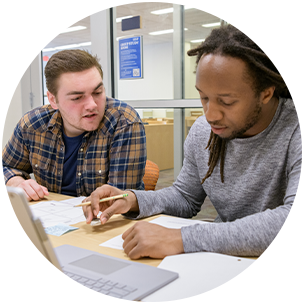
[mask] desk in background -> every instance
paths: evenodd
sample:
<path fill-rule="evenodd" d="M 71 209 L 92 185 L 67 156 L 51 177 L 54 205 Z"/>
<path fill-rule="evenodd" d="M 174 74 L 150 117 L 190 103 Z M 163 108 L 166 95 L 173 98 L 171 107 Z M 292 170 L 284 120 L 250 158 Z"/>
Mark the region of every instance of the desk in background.
<path fill-rule="evenodd" d="M 169 123 L 166 121 L 152 121 L 144 125 L 145 129 L 146 136 L 147 154 L 147 158 L 157 164 L 159 168 L 159 170 L 163 170 L 170 169 L 174 167 L 174 146 L 173 123 Z"/>

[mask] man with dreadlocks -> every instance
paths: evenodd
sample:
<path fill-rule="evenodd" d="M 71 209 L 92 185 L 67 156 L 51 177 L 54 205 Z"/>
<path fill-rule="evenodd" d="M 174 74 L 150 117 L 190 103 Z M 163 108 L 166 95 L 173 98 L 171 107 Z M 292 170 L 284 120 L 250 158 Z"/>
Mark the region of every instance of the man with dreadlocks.
<path fill-rule="evenodd" d="M 199 212 L 207 195 L 219 214 L 213 223 L 204 223 L 178 229 L 170 229 L 146 222 L 138 222 L 123 234 L 125 252 L 132 259 L 148 256 L 158 258 L 185 252 L 207 251 L 240 256 L 259 256 L 270 244 L 279 232 L 287 217 L 296 195 L 301 169 L 301 137 L 297 114 L 294 105 L 284 81 L 271 61 L 258 46 L 239 30 L 229 25 L 214 30 L 201 46 L 188 52 L 190 56 L 197 55 L 196 87 L 199 93 L 205 115 L 197 119 L 191 129 L 184 146 L 185 153 L 183 167 L 173 186 L 157 191 L 128 191 L 129 197 L 115 201 L 109 206 L 98 204 L 100 198 L 116 195 L 123 192 L 109 186 L 103 186 L 91 194 L 92 205 L 83 210 L 89 224 L 101 209 L 101 222 L 105 223 L 114 213 L 123 213 L 127 217 L 138 219 L 160 213 L 182 217 L 192 217 Z"/>

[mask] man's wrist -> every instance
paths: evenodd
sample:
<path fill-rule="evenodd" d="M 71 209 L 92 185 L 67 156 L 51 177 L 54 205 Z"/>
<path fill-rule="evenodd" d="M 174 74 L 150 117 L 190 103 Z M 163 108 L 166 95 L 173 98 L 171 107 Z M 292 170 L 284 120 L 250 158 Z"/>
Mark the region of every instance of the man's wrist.
<path fill-rule="evenodd" d="M 130 203 L 131 206 L 130 207 L 129 211 L 134 212 L 139 212 L 139 207 L 136 195 L 135 194 L 133 191 L 130 190 L 125 192 L 129 194 L 128 195 L 127 199 Z"/>
<path fill-rule="evenodd" d="M 14 187 L 18 187 L 21 183 L 25 181 L 25 179 L 23 177 L 19 176 L 14 176 L 8 180 L 6 184 L 6 186 Z"/>

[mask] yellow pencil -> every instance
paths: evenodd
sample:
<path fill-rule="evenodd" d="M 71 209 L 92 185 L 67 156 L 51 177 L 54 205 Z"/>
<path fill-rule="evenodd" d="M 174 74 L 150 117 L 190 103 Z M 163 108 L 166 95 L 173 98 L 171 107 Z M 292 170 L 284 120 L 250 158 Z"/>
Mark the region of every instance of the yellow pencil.
<path fill-rule="evenodd" d="M 120 199 L 128 196 L 128 194 L 126 193 L 124 194 L 123 194 L 111 197 L 104 198 L 99 201 L 102 202 L 113 200 Z M 73 206 L 75 207 L 86 206 L 91 204 L 91 203 L 89 200 L 88 202 L 84 202 L 80 204 Z"/>

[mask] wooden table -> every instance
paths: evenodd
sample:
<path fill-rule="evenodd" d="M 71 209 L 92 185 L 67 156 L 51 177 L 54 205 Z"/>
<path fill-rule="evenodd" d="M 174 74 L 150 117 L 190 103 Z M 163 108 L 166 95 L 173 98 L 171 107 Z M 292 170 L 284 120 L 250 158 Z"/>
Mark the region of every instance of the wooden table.
<path fill-rule="evenodd" d="M 99 226 L 92 226 L 84 221 L 73 225 L 79 229 L 65 234 L 59 237 L 51 235 L 48 236 L 54 248 L 62 245 L 67 244 L 87 249 L 122 259 L 131 260 L 125 253 L 125 251 L 101 246 L 98 245 L 123 233 L 138 221 L 150 221 L 160 216 L 161 215 L 157 215 L 138 220 L 130 220 L 121 215 L 114 215 L 106 224 Z M 136 261 L 142 263 L 156 267 L 161 263 L 162 259 L 142 258 Z M 60 201 L 72 198 L 73 197 L 53 193 L 52 193 L 44 200 L 49 200 Z M 163 215 L 162 216 L 172 217 L 173 216 Z M 253 257 L 245 257 L 248 258 L 257 259 Z M 37 202 L 39 201 L 31 203 L 32 204 L 39 203 Z"/>
<path fill-rule="evenodd" d="M 106 224 L 99 226 L 92 226 L 83 222 L 72 225 L 79 228 L 79 229 L 65 234 L 61 236 L 48 235 L 53 247 L 56 247 L 62 245 L 67 244 L 87 249 L 115 257 L 130 260 L 130 258 L 125 254 L 123 250 L 119 250 L 101 246 L 98 245 L 104 242 L 123 233 L 134 224 L 137 220 L 130 220 L 121 215 L 114 215 Z M 161 263 L 162 259 L 143 258 L 136 261 L 138 262 L 157 267 Z M 60 201 L 72 198 L 72 197 L 59 194 L 50 193 L 50 195 L 41 201 L 49 200 Z M 159 215 L 154 216 L 143 219 L 143 221 L 149 221 L 161 216 Z M 35 205 L 36 202 L 30 203 Z"/>

